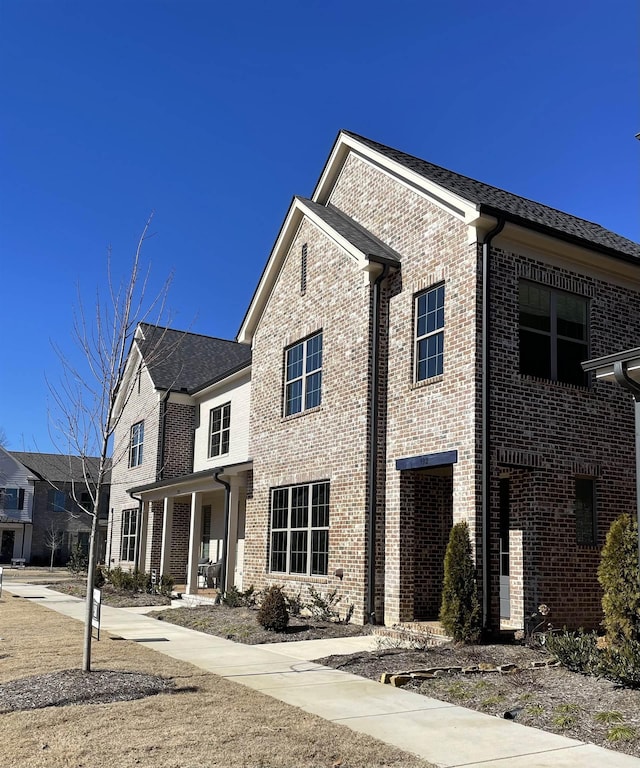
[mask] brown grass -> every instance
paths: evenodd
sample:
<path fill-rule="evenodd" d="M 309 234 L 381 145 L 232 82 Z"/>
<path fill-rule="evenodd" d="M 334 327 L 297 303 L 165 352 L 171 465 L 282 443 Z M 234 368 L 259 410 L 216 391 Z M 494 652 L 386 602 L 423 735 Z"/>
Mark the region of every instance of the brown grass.
<path fill-rule="evenodd" d="M 112 642 L 105 632 L 100 642 L 93 642 L 93 669 L 120 669 L 161 674 L 173 679 L 178 688 L 196 688 L 195 692 L 159 695 L 135 701 L 45 708 L 2 715 L 2 736 L 0 740 L 0 765 L 24 768 L 152 768 L 206 768 L 210 766 L 330 768 L 364 768 L 370 766 L 394 766 L 410 768 L 429 765 L 397 749 L 328 722 L 252 690 L 128 641 Z M 79 667 L 81 658 L 82 624 L 24 599 L 15 598 L 5 591 L 0 600 L 0 683 L 36 674 Z"/>

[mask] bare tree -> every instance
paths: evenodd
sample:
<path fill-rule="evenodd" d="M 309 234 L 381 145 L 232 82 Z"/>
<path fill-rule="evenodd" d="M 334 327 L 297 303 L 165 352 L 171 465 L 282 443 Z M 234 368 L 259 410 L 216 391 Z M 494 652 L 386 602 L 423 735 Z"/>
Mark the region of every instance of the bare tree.
<path fill-rule="evenodd" d="M 4 427 L 0 426 L 0 447 L 1 447 L 6 449 L 8 444 L 8 439 Z"/>
<path fill-rule="evenodd" d="M 61 548 L 64 541 L 64 533 L 56 527 L 55 522 L 52 520 L 45 533 L 45 544 L 46 548 L 51 550 L 50 571 L 53 571 L 54 560 L 56 551 Z"/>
<path fill-rule="evenodd" d="M 156 295 L 150 301 L 147 296 L 149 270 L 141 271 L 143 245 L 149 236 L 150 216 L 139 239 L 127 278 L 118 284 L 113 278 L 110 250 L 107 261 L 107 279 L 103 288 L 97 288 L 94 310 L 90 316 L 85 310 L 80 289 L 74 318 L 72 337 L 81 362 L 77 363 L 54 344 L 54 348 L 61 362 L 62 374 L 59 384 L 48 383 L 56 413 L 49 416 L 52 436 L 60 452 L 81 457 L 83 481 L 72 485 L 72 495 L 79 508 L 91 518 L 88 563 L 82 671 L 89 672 L 91 668 L 91 656 L 93 589 L 96 569 L 98 520 L 103 501 L 103 491 L 110 468 L 109 455 L 111 439 L 123 412 L 122 404 L 127 402 L 133 392 L 134 380 L 126 377 L 127 360 L 138 323 L 149 322 L 157 326 L 163 316 L 171 277 L 166 280 Z M 162 329 L 156 336 L 155 348 L 159 350 L 162 339 Z M 122 451 L 112 457 L 113 463 L 122 459 Z M 81 491 L 86 491 L 84 502 Z"/>

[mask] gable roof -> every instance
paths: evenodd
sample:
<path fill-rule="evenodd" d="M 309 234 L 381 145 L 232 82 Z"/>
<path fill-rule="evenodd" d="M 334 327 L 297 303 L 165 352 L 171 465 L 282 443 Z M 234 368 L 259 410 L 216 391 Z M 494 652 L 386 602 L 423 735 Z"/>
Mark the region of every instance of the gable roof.
<path fill-rule="evenodd" d="M 60 454 L 27 452 L 9 451 L 10 455 L 16 459 L 40 480 L 52 482 L 83 482 L 83 462 L 79 456 L 69 456 Z M 87 467 L 91 476 L 97 476 L 99 464 L 99 457 L 86 457 Z"/>
<path fill-rule="evenodd" d="M 480 212 L 491 215 L 502 214 L 515 223 L 544 229 L 548 234 L 566 239 L 616 255 L 640 259 L 640 244 L 628 239 L 597 224 L 462 175 L 354 133 L 343 130 L 340 135 L 346 135 L 390 160 L 414 172 L 454 194 L 480 207 Z"/>
<path fill-rule="evenodd" d="M 236 342 L 174 329 L 140 323 L 141 335 L 136 338 L 137 345 L 146 364 L 154 385 L 158 389 L 189 393 L 198 389 L 204 384 L 225 376 L 249 365 L 251 361 L 251 347 Z"/>

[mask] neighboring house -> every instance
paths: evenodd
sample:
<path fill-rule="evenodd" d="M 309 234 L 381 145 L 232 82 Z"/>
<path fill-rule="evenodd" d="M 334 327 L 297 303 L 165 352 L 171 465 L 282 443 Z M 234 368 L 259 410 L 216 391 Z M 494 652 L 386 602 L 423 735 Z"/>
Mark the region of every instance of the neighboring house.
<path fill-rule="evenodd" d="M 253 490 L 247 499 L 244 584 L 283 584 L 290 593 L 337 590 L 342 611 L 353 605 L 353 620 L 394 623 L 436 619 L 439 610 L 445 549 L 452 523 L 465 519 L 470 524 L 486 630 L 520 627 L 541 602 L 549 605 L 555 626 L 596 626 L 601 618 L 597 568 L 604 537 L 614 517 L 635 507 L 633 422 L 622 391 L 584 376 L 579 363 L 636 344 L 640 331 L 640 246 L 600 226 L 468 178 L 351 133 L 341 131 L 310 200 L 294 197 L 237 338 L 253 347 L 249 453 L 253 462 Z"/>
<path fill-rule="evenodd" d="M 108 550 L 109 565 L 169 575 L 189 593 L 197 592 L 198 560 L 225 561 L 225 585 L 242 582 L 242 565 L 235 555 L 242 552 L 245 495 L 250 478 L 248 455 L 248 415 L 251 349 L 235 342 L 140 323 L 130 351 L 125 378 L 115 409 L 119 422 L 114 434 L 111 507 Z M 225 526 L 228 533 L 229 546 L 223 545 Z"/>
<path fill-rule="evenodd" d="M 2 562 L 9 562 L 11 558 L 22 557 L 28 564 L 41 565 L 50 564 L 52 535 L 57 539 L 53 562 L 57 565 L 65 565 L 78 546 L 86 555 L 88 551 L 92 517 L 82 510 L 81 505 L 91 506 L 90 495 L 84 479 L 84 468 L 91 474 L 97 471 L 98 458 L 88 457 L 85 466 L 79 457 L 45 453 L 6 451 L 0 449 L 0 483 L 3 487 L 4 498 L 0 528 L 2 532 Z M 103 562 L 108 506 L 108 490 L 107 486 L 99 516 L 97 548 L 99 562 Z"/>

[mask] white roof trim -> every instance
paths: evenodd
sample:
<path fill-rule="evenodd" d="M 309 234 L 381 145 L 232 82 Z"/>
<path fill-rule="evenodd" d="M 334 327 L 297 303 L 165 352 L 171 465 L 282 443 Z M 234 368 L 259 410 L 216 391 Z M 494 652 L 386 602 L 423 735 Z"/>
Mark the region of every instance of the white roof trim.
<path fill-rule="evenodd" d="M 479 216 L 479 206 L 462 197 L 427 179 L 416 172 L 376 151 L 353 137 L 341 132 L 335 146 L 315 189 L 311 199 L 321 204 L 326 204 L 339 174 L 349 153 L 353 151 L 380 170 L 424 197 L 434 204 L 466 223 L 474 221 Z"/>

